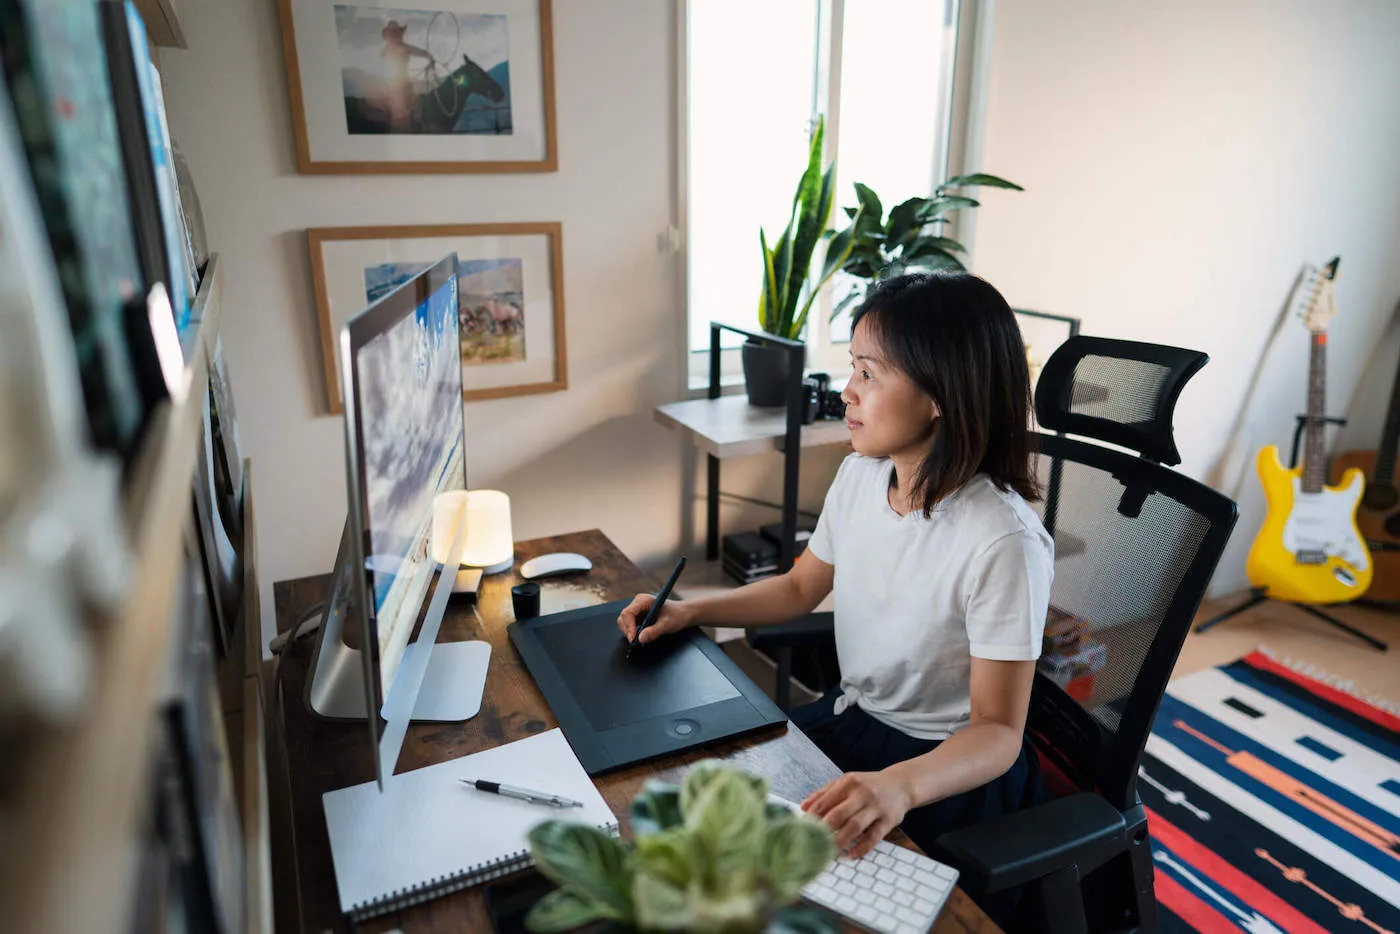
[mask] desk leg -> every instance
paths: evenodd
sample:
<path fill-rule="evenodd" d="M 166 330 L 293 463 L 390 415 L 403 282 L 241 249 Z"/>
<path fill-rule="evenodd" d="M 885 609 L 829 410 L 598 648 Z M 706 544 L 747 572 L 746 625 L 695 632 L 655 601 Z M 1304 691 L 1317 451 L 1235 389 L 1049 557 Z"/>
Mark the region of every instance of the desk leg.
<path fill-rule="evenodd" d="M 720 461 L 715 455 L 707 455 L 706 530 L 706 550 L 707 560 L 713 561 L 719 558 L 719 531 Z"/>

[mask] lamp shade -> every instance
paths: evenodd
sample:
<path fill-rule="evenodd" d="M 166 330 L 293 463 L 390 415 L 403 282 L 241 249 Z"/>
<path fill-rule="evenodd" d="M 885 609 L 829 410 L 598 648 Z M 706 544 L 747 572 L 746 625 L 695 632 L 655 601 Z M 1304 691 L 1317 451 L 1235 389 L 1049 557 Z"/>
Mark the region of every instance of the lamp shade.
<path fill-rule="evenodd" d="M 507 570 L 514 564 L 514 548 L 509 497 L 503 492 L 492 490 L 471 490 L 440 494 L 434 499 L 432 533 L 432 557 L 439 564 L 445 563 L 456 532 L 459 519 L 467 524 L 466 541 L 460 564 L 465 567 L 481 568 L 484 573 L 496 573 Z"/>

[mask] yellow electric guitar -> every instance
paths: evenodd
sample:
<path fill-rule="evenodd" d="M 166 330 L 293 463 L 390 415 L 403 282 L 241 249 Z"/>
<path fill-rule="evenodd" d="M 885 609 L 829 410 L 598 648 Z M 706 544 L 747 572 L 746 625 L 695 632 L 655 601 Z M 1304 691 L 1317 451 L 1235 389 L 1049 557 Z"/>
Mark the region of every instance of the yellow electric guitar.
<path fill-rule="evenodd" d="M 1303 467 L 1288 469 L 1282 465 L 1277 447 L 1271 444 L 1258 453 L 1257 468 L 1267 501 L 1267 516 L 1250 550 L 1246 573 L 1255 587 L 1264 589 L 1267 596 L 1284 601 L 1324 604 L 1346 602 L 1364 595 L 1373 577 L 1372 561 L 1356 522 L 1357 507 L 1363 495 L 1364 479 L 1360 469 L 1347 470 L 1338 486 L 1326 486 L 1326 457 L 1324 440 L 1326 327 L 1336 312 L 1332 288 L 1339 261 L 1336 257 L 1320 271 L 1312 272 L 1297 292 L 1306 302 L 1303 318 L 1312 336 Z"/>

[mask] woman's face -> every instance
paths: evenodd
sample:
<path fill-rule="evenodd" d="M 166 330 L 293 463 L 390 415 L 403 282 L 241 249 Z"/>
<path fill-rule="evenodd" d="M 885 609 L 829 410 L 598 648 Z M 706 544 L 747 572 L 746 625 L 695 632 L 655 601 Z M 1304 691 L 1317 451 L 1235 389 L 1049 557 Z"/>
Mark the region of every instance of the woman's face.
<path fill-rule="evenodd" d="M 865 456 L 922 459 L 940 413 L 936 404 L 911 380 L 890 362 L 872 338 L 868 318 L 863 318 L 856 327 L 851 344 L 852 375 L 841 396 L 846 405 L 846 419 L 855 451 Z"/>

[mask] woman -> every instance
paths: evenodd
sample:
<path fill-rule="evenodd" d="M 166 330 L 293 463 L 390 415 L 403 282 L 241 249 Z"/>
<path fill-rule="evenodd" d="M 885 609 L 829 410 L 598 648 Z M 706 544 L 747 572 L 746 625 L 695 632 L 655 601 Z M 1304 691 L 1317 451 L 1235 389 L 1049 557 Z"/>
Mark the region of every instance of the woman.
<path fill-rule="evenodd" d="M 780 624 L 811 612 L 828 593 L 834 593 L 836 644 L 842 675 L 840 687 L 790 717 L 846 774 L 809 796 L 801 806 L 830 825 L 839 846 L 858 858 L 898 825 L 925 849 L 938 835 L 1039 801 L 1039 774 L 1024 729 L 1053 573 L 1053 543 L 1028 503 L 1038 498 L 1029 439 L 1029 379 L 1020 332 L 1005 300 L 990 284 L 968 273 L 902 276 L 875 287 L 854 315 L 851 379 L 842 394 L 854 452 L 841 464 L 807 549 L 790 572 L 724 594 L 669 604 L 641 638 L 643 643 L 697 624 L 747 627 Z M 641 594 L 619 615 L 618 626 L 629 639 L 654 598 Z"/>

